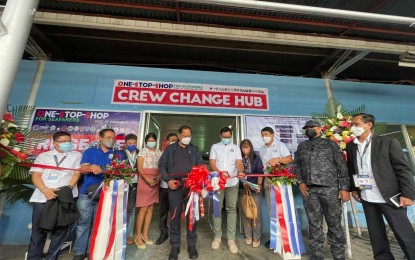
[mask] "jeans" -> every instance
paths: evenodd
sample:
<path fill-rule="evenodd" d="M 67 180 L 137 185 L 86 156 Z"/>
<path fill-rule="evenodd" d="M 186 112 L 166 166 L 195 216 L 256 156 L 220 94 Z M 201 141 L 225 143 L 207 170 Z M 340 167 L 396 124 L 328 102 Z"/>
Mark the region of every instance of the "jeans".
<path fill-rule="evenodd" d="M 239 186 L 238 184 L 232 187 L 227 187 L 219 193 L 218 198 L 219 196 L 219 209 L 221 210 L 223 206 L 224 198 L 226 198 L 227 225 L 227 240 L 235 240 L 236 229 L 237 221 L 237 213 L 236 209 L 238 198 Z M 222 230 L 221 226 L 222 222 L 222 218 L 217 218 L 213 216 L 213 230 L 215 234 L 214 237 L 216 239 L 220 239 L 222 236 Z"/>
<path fill-rule="evenodd" d="M 33 203 L 32 225 L 32 229 L 29 246 L 27 259 L 32 259 L 34 260 L 41 259 L 47 236 L 47 232 L 43 232 L 43 231 L 39 229 L 39 226 L 42 214 L 42 211 L 46 203 Z M 51 234 L 51 242 L 47 253 L 46 254 L 45 259 L 58 259 L 60 249 L 65 241 L 68 235 L 69 230 L 72 225 L 68 225 L 68 226 L 56 228 Z"/>
<path fill-rule="evenodd" d="M 76 226 L 76 238 L 74 246 L 75 255 L 79 255 L 86 254 L 89 250 L 90 235 L 97 210 L 98 202 L 94 202 L 89 199 L 87 194 L 80 194 L 77 202 L 77 206 L 80 213 L 81 217 L 79 221 Z"/>

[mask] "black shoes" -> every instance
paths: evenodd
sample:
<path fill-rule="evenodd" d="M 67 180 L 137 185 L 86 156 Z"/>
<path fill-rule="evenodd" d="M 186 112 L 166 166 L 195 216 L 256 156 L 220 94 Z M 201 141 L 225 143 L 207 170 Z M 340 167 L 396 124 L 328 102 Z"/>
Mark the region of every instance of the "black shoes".
<path fill-rule="evenodd" d="M 167 259 L 172 260 L 176 260 L 178 259 L 178 255 L 180 252 L 180 248 L 178 247 L 172 247 L 171 251 L 169 255 L 169 258 Z"/>
<path fill-rule="evenodd" d="M 198 252 L 195 246 L 188 246 L 189 258 L 192 259 L 197 259 L 198 257 Z"/>
<path fill-rule="evenodd" d="M 264 246 L 267 248 L 270 248 L 270 240 L 266 241 L 268 242 L 265 242 Z"/>
<path fill-rule="evenodd" d="M 74 255 L 73 260 L 84 260 L 86 257 L 87 256 L 83 254 L 81 255 Z"/>
<path fill-rule="evenodd" d="M 162 232 L 159 237 L 155 243 L 157 245 L 159 245 L 165 242 L 168 238 L 169 237 L 167 233 Z"/>

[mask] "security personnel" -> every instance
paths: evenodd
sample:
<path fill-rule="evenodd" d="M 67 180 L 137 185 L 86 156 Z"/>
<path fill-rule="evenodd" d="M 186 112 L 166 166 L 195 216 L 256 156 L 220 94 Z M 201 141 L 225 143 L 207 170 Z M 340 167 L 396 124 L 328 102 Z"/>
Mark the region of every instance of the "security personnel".
<path fill-rule="evenodd" d="M 299 188 L 302 194 L 304 202 L 304 206 L 309 222 L 309 242 L 311 253 L 311 259 L 324 259 L 322 254 L 324 239 L 322 224 L 324 216 L 328 226 L 328 232 L 327 236 L 333 258 L 336 259 L 345 259 L 345 236 L 341 226 L 341 216 L 342 212 L 341 201 L 346 202 L 350 199 L 349 190 L 349 178 L 346 163 L 342 155 L 342 151 L 338 145 L 332 140 L 321 138 L 321 122 L 318 120 L 308 120 L 303 128 L 306 135 L 309 139 L 298 146 L 294 162 L 296 175 L 299 181 Z"/>

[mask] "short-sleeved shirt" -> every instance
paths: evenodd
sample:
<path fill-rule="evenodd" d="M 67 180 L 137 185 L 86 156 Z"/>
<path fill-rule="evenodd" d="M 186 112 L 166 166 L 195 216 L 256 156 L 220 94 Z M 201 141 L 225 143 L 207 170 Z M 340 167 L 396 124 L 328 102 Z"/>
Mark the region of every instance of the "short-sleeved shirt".
<path fill-rule="evenodd" d="M 50 151 L 44 152 L 38 155 L 34 162 L 36 164 L 48 165 L 53 166 L 57 166 L 55 159 L 58 161 L 59 167 L 75 169 L 79 169 L 82 155 L 80 152 L 73 151 L 66 153 L 60 153 L 54 149 Z M 43 175 L 41 177 L 43 181 L 45 186 L 49 188 L 57 188 L 69 185 L 70 181 L 74 175 L 74 171 L 66 170 L 59 170 L 45 169 L 36 167 L 32 167 L 28 173 L 39 172 Z M 44 203 L 48 200 L 41 191 L 37 187 L 30 199 L 30 202 Z M 76 185 L 72 190 L 74 198 L 78 196 L 78 191 Z"/>
<path fill-rule="evenodd" d="M 102 169 L 106 166 L 113 160 L 114 155 L 114 151 L 115 150 L 111 149 L 106 152 L 103 151 L 100 146 L 96 147 L 92 147 L 84 151 L 82 155 L 81 165 L 85 164 L 96 165 L 100 166 Z M 96 174 L 92 173 L 87 173 L 83 175 L 84 177 L 84 181 L 81 188 L 80 193 L 83 194 L 87 194 L 87 187 L 93 185 L 98 184 L 102 182 L 104 178 L 104 174 Z M 124 156 L 122 151 L 117 151 L 116 154 L 117 158 L 119 155 L 122 161 Z"/>
<path fill-rule="evenodd" d="M 211 147 L 210 154 L 210 159 L 215 159 L 217 168 L 221 171 L 228 171 L 231 177 L 235 177 L 237 174 L 236 160 L 242 160 L 241 150 L 238 146 L 234 144 L 230 144 L 226 145 L 221 142 L 215 144 Z M 225 187 L 232 187 L 238 184 L 239 180 L 236 178 L 228 178 L 227 182 Z"/>
<path fill-rule="evenodd" d="M 270 146 L 266 146 L 265 143 L 260 149 L 260 157 L 262 161 L 264 168 L 268 165 L 267 162 L 272 159 L 275 158 L 283 158 L 288 156 L 291 155 L 290 152 L 285 144 L 274 139 L 272 144 Z"/>
<path fill-rule="evenodd" d="M 150 151 L 147 147 L 145 148 L 144 148 L 139 152 L 138 157 L 143 157 L 144 159 L 143 166 L 141 167 L 146 168 L 153 168 L 151 169 L 157 168 L 158 170 L 158 162 L 162 154 L 160 150 Z"/>

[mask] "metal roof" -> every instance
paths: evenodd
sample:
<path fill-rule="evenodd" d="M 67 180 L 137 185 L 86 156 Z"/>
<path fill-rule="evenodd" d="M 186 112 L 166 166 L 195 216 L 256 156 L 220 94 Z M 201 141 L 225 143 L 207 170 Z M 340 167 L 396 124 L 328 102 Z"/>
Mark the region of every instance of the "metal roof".
<path fill-rule="evenodd" d="M 241 42 L 232 42 L 220 39 L 203 39 L 199 37 L 187 37 L 171 35 L 110 31 L 99 29 L 60 26 L 34 23 L 31 37 L 50 55 L 50 60 L 141 66 L 149 66 L 173 68 L 241 72 L 314 77 L 318 77 L 332 65 L 340 55 L 340 51 L 334 49 Z M 38 9 L 42 11 L 91 16 L 99 16 L 137 20 L 167 22 L 179 24 L 214 26 L 224 28 L 246 29 L 273 32 L 299 34 L 307 36 L 328 36 L 334 38 L 364 40 L 397 44 L 415 45 L 415 27 L 380 22 L 358 21 L 342 18 L 331 18 L 314 15 L 270 11 L 257 9 L 194 3 L 178 0 L 134 0 L 41 0 Z M 412 84 L 414 80 L 414 68 L 398 67 L 398 55 L 379 53 L 371 53 L 337 76 L 344 79 L 380 82 Z M 392 1 L 388 0 L 370 0 L 366 1 L 356 0 L 287 0 L 283 1 L 266 1 L 282 3 L 401 16 L 414 17 L 415 1 L 411 0 Z M 5 4 L 7 0 L 0 0 L 0 4 Z M 31 58 L 27 52 L 23 58 Z"/>

